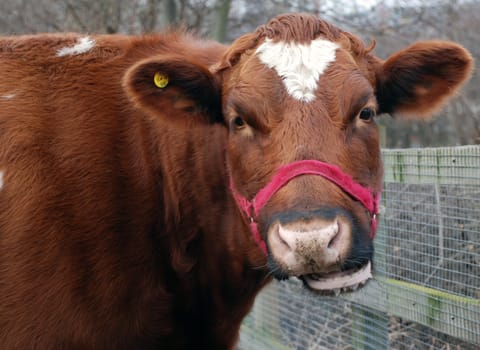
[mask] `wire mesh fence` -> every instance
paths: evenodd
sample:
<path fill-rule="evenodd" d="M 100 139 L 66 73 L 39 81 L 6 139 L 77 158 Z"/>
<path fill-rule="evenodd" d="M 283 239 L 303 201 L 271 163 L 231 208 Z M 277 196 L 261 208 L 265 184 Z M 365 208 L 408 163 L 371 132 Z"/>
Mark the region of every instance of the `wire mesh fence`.
<path fill-rule="evenodd" d="M 258 297 L 254 308 L 243 324 L 238 349 L 252 350 L 261 349 L 377 349 L 480 350 L 480 146 L 465 147 L 399 150 L 384 150 L 385 182 L 382 203 L 386 207 L 375 243 L 376 253 L 375 262 L 376 278 L 360 291 L 337 298 L 321 296 L 304 288 L 301 281 L 292 279 L 282 282 L 273 282 Z"/>

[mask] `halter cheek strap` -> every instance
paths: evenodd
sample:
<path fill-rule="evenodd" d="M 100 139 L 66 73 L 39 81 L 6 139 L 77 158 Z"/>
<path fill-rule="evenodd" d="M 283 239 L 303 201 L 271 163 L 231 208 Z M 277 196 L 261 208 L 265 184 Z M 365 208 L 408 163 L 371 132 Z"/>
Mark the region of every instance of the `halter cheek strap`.
<path fill-rule="evenodd" d="M 371 221 L 370 238 L 373 239 L 377 228 L 377 219 L 380 196 L 379 192 L 375 194 L 369 189 L 354 181 L 349 175 L 344 173 L 341 169 L 334 165 L 315 160 L 304 160 L 294 162 L 279 168 L 267 185 L 258 192 L 252 200 L 249 200 L 238 192 L 235 187 L 232 178 L 230 178 L 230 188 L 239 208 L 246 214 L 250 221 L 250 226 L 254 239 L 266 256 L 267 254 L 266 242 L 261 237 L 256 220 L 261 210 L 275 193 L 295 177 L 302 175 L 315 175 L 324 177 L 335 184 L 365 207 L 371 216 Z"/>

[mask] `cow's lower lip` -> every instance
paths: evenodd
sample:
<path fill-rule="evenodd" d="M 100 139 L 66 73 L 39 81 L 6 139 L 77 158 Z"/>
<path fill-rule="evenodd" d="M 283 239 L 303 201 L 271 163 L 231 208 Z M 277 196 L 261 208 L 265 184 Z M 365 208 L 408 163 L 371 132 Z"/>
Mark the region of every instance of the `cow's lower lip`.
<path fill-rule="evenodd" d="M 354 291 L 360 286 L 366 283 L 368 279 L 372 278 L 370 261 L 362 267 L 346 271 L 326 273 L 327 274 L 311 274 L 302 276 L 303 279 L 311 289 L 319 291 L 328 292 L 330 291 L 337 295 L 342 291 Z"/>

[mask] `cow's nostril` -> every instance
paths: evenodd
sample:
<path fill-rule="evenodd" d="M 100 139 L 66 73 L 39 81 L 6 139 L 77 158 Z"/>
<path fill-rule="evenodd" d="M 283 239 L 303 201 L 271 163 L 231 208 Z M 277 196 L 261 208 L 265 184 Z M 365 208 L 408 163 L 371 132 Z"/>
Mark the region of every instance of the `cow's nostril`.
<path fill-rule="evenodd" d="M 291 246 L 287 243 L 288 242 L 284 240 L 280 234 L 279 235 L 280 243 L 289 248 L 290 249 L 292 249 L 292 247 L 289 247 Z"/>
<path fill-rule="evenodd" d="M 279 225 L 278 230 L 278 237 L 281 244 L 285 246 L 288 250 L 293 251 L 295 248 L 295 244 L 296 240 L 294 235 L 292 235 L 292 231 L 287 230 L 282 227 L 282 225 Z"/>
<path fill-rule="evenodd" d="M 271 250 L 275 255 L 285 257 L 294 253 L 295 249 L 295 237 L 287 230 L 283 229 L 281 225 L 276 225 L 269 236 L 268 241 Z"/>
<path fill-rule="evenodd" d="M 339 240 L 340 236 L 340 224 L 338 220 L 337 219 L 333 225 L 332 224 L 331 230 L 332 228 L 330 240 L 328 243 L 327 248 L 331 249 L 335 247 L 337 241 Z"/>

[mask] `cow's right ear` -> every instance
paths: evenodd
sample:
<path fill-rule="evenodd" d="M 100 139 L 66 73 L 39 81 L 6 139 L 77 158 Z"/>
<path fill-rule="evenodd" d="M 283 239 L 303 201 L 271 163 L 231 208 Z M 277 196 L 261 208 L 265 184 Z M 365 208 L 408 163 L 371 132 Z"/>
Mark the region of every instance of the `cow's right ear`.
<path fill-rule="evenodd" d="M 377 72 L 377 98 L 381 113 L 393 113 L 405 116 L 411 116 L 427 118 L 440 109 L 455 93 L 470 76 L 473 68 L 473 59 L 469 52 L 461 46 L 455 43 L 446 41 L 427 41 L 417 43 L 396 53 L 383 62 Z"/>
<path fill-rule="evenodd" d="M 209 123 L 222 122 L 220 85 L 208 68 L 175 56 L 151 58 L 137 63 L 128 69 L 123 79 L 123 85 L 126 92 L 137 108 L 146 111 L 150 116 L 164 118 L 170 121 L 184 123 L 191 119 Z"/>

